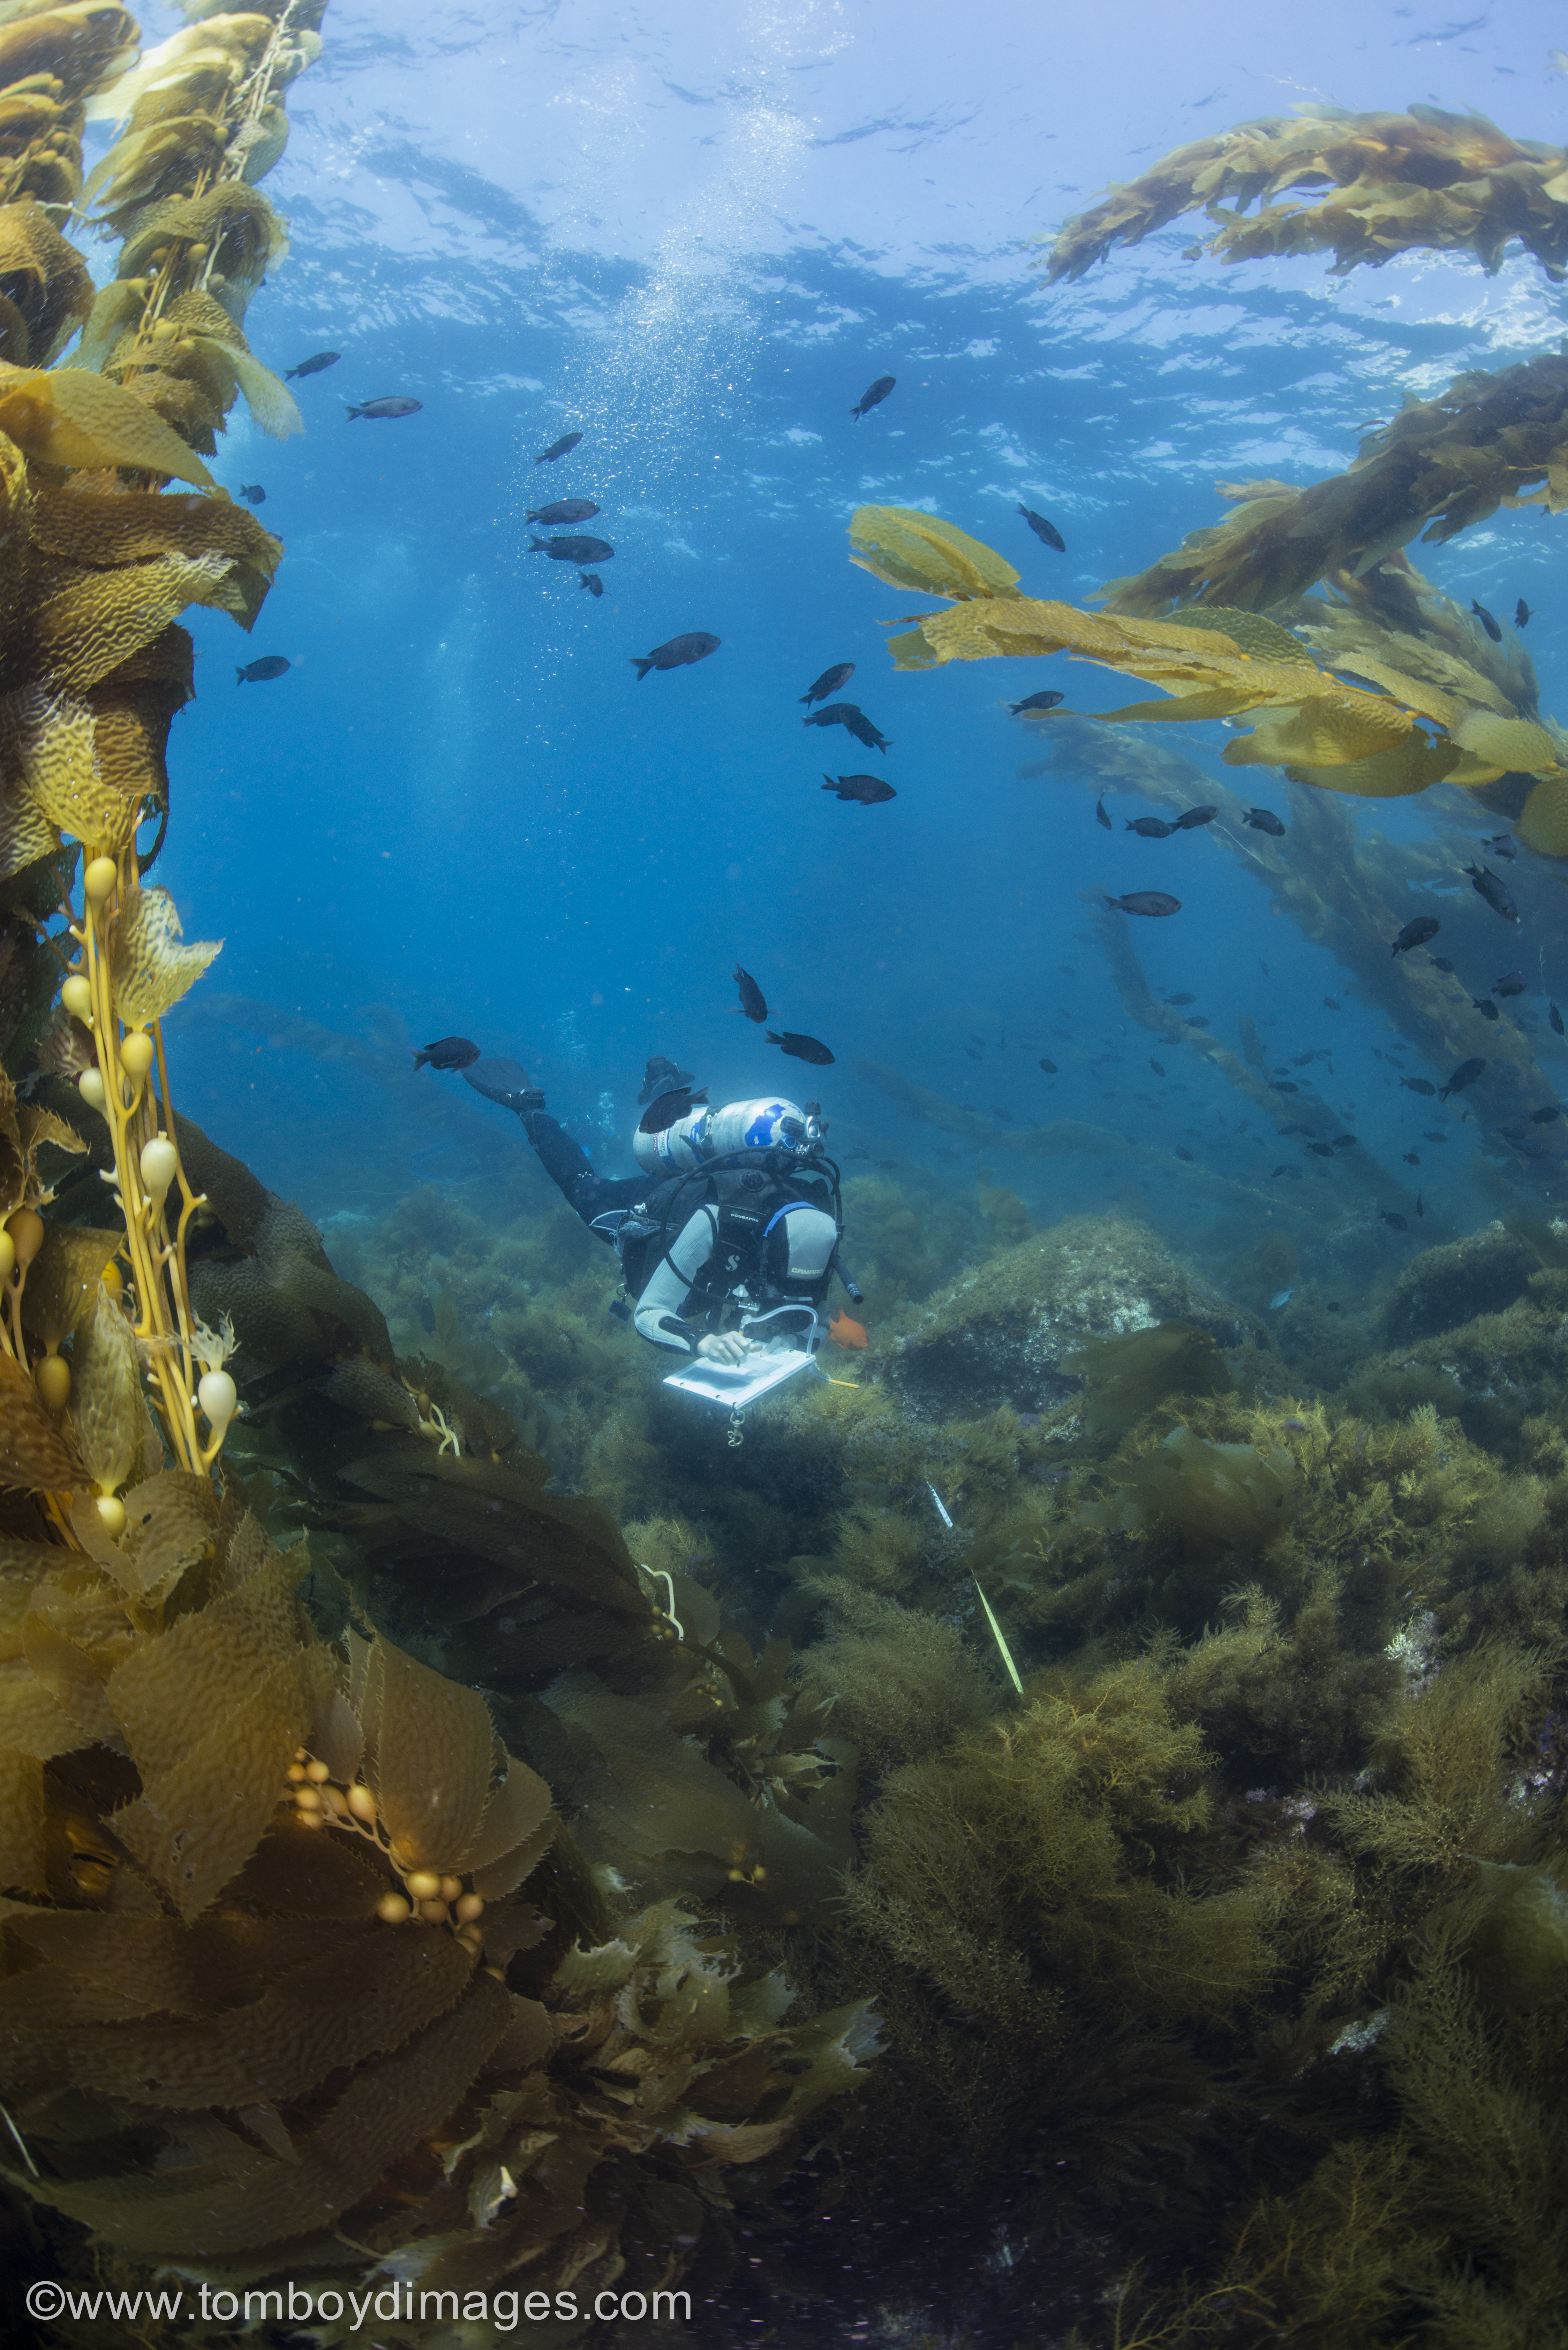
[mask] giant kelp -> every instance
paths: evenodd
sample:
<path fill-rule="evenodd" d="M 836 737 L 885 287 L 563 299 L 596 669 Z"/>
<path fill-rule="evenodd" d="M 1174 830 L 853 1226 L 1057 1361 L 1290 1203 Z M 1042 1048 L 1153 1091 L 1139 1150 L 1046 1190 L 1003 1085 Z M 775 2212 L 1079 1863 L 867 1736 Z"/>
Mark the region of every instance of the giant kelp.
<path fill-rule="evenodd" d="M 1194 532 L 1140 574 L 1111 582 L 1106 592 L 1114 611 L 1150 619 L 1195 602 L 1264 612 L 1336 570 L 1363 571 L 1417 537 L 1441 544 L 1503 505 L 1539 504 L 1556 514 L 1568 492 L 1568 359 L 1546 354 L 1492 374 L 1469 369 L 1431 400 L 1409 400 L 1388 423 L 1367 436 L 1351 467 L 1301 489 L 1273 480 L 1220 485 L 1236 508 L 1220 525 Z"/>
<path fill-rule="evenodd" d="M 1246 801 L 1214 774 L 1155 736 L 1054 715 L 1053 758 L 1020 771 L 1032 777 L 1050 774 L 1096 790 L 1134 785 L 1145 801 L 1174 816 L 1200 799 L 1217 805 L 1221 816 L 1209 834 L 1307 937 L 1334 958 L 1365 1002 L 1378 1007 L 1431 1071 L 1439 1076 L 1470 1055 L 1488 1061 L 1476 1095 L 1510 1162 L 1501 1171 L 1480 1160 L 1471 1177 L 1497 1199 L 1500 1212 L 1518 1212 L 1529 1190 L 1550 1187 L 1564 1149 L 1550 1124 L 1521 1130 L 1510 1113 L 1514 1105 L 1494 1052 L 1497 1032 L 1483 1022 L 1466 991 L 1426 957 L 1389 955 L 1388 941 L 1408 915 L 1411 891 L 1443 883 L 1453 872 L 1452 844 L 1440 838 L 1404 842 L 1358 827 L 1333 793 L 1293 790 L 1289 827 L 1280 838 L 1262 834 L 1243 823 Z M 1092 919 L 1127 1014 L 1165 1045 L 1181 1045 L 1221 1075 L 1276 1125 L 1308 1128 L 1306 1138 L 1332 1142 L 1343 1128 L 1328 1104 L 1314 1098 L 1308 1081 L 1298 1095 L 1282 1095 L 1210 1030 L 1190 1028 L 1150 987 L 1124 920 L 1104 911 Z M 1393 1174 L 1359 1151 L 1334 1170 L 1336 1190 L 1369 1192 L 1394 1213 L 1414 1214 L 1414 1196 Z M 1554 1088 L 1529 1031 L 1512 1023 L 1507 1057 L 1533 1100 L 1549 1099 Z M 1453 638 L 1458 610 L 1403 569 L 1401 558 L 1392 618 L 1407 611 L 1412 581 L 1438 612 L 1434 654 Z M 1555 892 L 1529 865 L 1516 865 L 1512 882 L 1526 920 L 1550 921 Z M 1300 607 L 1305 629 L 1337 624 L 1338 608 L 1313 598 Z M 1507 790 L 1522 796 L 1536 786 L 1519 777 Z M 1230 1178 L 1205 1172 L 1204 1184 L 1228 1189 Z M 1495 808 L 1504 789 L 1479 788 Z"/>
<path fill-rule="evenodd" d="M 1422 102 L 1400 115 L 1305 105 L 1293 116 L 1263 118 L 1177 149 L 1094 208 L 1067 221 L 1044 265 L 1048 282 L 1077 278 L 1117 244 L 1129 245 L 1199 207 L 1220 226 L 1193 251 L 1213 253 L 1228 262 L 1332 249 L 1339 275 L 1359 265 L 1380 265 L 1404 251 L 1470 252 L 1490 274 L 1515 240 L 1557 280 L 1568 271 L 1568 160 L 1560 147 L 1514 140 L 1478 112 L 1458 115 Z M 1275 201 L 1292 189 L 1325 187 L 1332 192 L 1303 205 Z"/>
<path fill-rule="evenodd" d="M 860 2011 L 787 2028 L 790 1991 L 778 1977 L 745 1983 L 674 1903 L 612 1922 L 560 1838 L 548 1786 L 498 1743 L 483 1700 L 379 1638 L 325 1648 L 293 1596 L 306 1557 L 276 1552 L 251 1515 L 177 1473 L 143 1486 L 126 1554 L 104 1571 L 57 1549 L 11 1543 L 5 1561 L 5 1882 L 0 2087 L 29 2168 L 12 2158 L 10 2187 L 89 2226 L 103 2258 L 211 2262 L 252 2278 L 325 2268 L 347 2284 L 392 2251 L 430 2286 L 634 2272 L 665 2281 L 681 2264 L 659 2233 L 677 2211 L 692 2247 L 716 2199 L 703 2174 L 737 2158 L 753 2163 L 854 2075 L 870 2038 Z M 455 2168 L 433 2142 L 462 2114 L 463 2153 Z"/>
<path fill-rule="evenodd" d="M 1085 613 L 1067 604 L 970 590 L 945 611 L 918 618 L 914 631 L 890 640 L 895 664 L 903 670 L 997 657 L 1037 657 L 1068 650 L 1102 666 L 1164 686 L 1169 700 L 1136 703 L 1103 714 L 1106 723 L 1192 721 L 1257 714 L 1254 731 L 1231 741 L 1222 754 L 1229 764 L 1272 764 L 1330 787 L 1376 798 L 1417 793 L 1459 768 L 1463 744 L 1434 736 L 1417 720 L 1455 723 L 1453 701 L 1420 681 L 1384 673 L 1376 694 L 1324 671 L 1290 633 L 1244 609 L 1204 608 L 1172 621 Z M 950 593 L 940 556 L 929 567 L 933 593 Z M 1538 728 L 1532 743 L 1539 755 L 1556 747 Z M 877 575 L 900 578 L 909 566 L 901 560 Z M 876 571 L 882 557 L 863 553 L 853 558 Z"/>

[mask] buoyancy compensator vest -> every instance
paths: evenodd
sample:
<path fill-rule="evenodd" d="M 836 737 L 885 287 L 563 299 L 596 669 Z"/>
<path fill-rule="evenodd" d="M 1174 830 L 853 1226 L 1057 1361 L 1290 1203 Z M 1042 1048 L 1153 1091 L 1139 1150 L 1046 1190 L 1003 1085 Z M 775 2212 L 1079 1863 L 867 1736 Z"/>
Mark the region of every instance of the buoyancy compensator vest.
<path fill-rule="evenodd" d="M 695 1272 L 688 1314 L 715 1326 L 727 1305 L 739 1292 L 754 1310 L 793 1303 L 821 1305 L 836 1268 L 833 1260 L 810 1282 L 789 1276 L 789 1246 L 784 1223 L 792 1207 L 811 1207 L 830 1217 L 842 1235 L 842 1215 L 836 1167 L 821 1157 L 804 1166 L 794 1154 L 747 1149 L 658 1182 L 634 1208 L 597 1218 L 593 1228 L 614 1241 L 627 1293 L 633 1301 L 639 1298 L 658 1266 L 667 1259 L 693 1212 L 705 1209 L 712 1221 L 712 1242 L 706 1263 Z M 675 1263 L 675 1271 L 686 1281 L 689 1270 Z"/>

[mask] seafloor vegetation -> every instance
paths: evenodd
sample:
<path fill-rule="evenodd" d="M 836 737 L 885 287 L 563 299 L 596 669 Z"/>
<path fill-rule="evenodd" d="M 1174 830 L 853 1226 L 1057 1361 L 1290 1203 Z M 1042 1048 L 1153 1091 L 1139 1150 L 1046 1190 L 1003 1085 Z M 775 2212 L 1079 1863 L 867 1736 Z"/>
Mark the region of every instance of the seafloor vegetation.
<path fill-rule="evenodd" d="M 333 1242 L 172 1107 L 160 1023 L 210 962 L 148 874 L 169 816 L 164 738 L 192 680 L 179 612 L 196 599 L 253 621 L 282 551 L 205 473 L 232 400 L 287 431 L 290 396 L 247 349 L 241 320 L 284 240 L 258 182 L 283 150 L 287 86 L 318 52 L 318 5 L 205 15 L 120 90 L 124 131 L 82 191 L 84 109 L 131 56 L 137 27 L 117 6 L 22 4 L 0 12 L 0 498 L 5 499 L 0 1151 L 0 2113 L 7 2275 L 479 2290 L 685 2286 L 698 2341 L 976 2343 L 1534 2345 L 1563 2340 L 1568 1924 L 1562 1798 L 1568 1764 L 1568 1226 L 1539 1214 L 1549 1138 L 1493 1169 L 1499 1221 L 1376 1278 L 1398 1180 L 1355 1161 L 1319 1244 L 1223 1177 L 1176 1249 L 1128 1205 L 1047 1225 L 980 1167 L 972 1195 L 869 1175 L 846 1188 L 870 1344 L 753 1415 L 742 1440 L 683 1407 L 607 1311 L 610 1263 L 539 1187 L 420 1194 Z M 1423 848 L 1357 847 L 1317 795 L 1470 785 L 1543 857 L 1562 849 L 1560 736 L 1538 716 L 1527 662 L 1481 652 L 1399 551 L 1511 499 L 1563 496 L 1561 362 L 1545 360 L 1409 408 L 1348 474 L 1303 492 L 1255 484 L 1229 525 L 1121 585 L 1111 620 L 1017 599 L 972 540 L 885 509 L 859 537 L 887 575 L 949 598 L 900 649 L 907 665 L 1051 642 L 1168 686 L 1194 712 L 1259 714 L 1230 761 L 1282 766 L 1303 811 L 1287 845 L 1241 848 L 1314 936 L 1422 869 Z M 1526 249 L 1561 273 L 1561 156 L 1430 112 L 1270 125 L 1182 153 L 1065 234 L 1059 274 L 1206 201 L 1272 199 L 1221 252 Z M 1426 1045 L 1461 1018 L 1366 920 L 1366 995 Z M 1059 739 L 1177 794 L 1180 757 L 1086 725 Z M 493 2325 L 376 2314 L 386 2350 L 490 2350 Z M 996 1130 L 888 1069 L 862 1073 L 908 1111 L 983 1149 Z M 1260 1109 L 1272 1092 L 1248 1023 L 1240 1055 L 1186 1023 L 1186 1041 Z M 60 230 L 85 192 L 120 255 L 99 294 Z M 1125 941 L 1106 942 L 1128 1017 L 1175 1035 Z M 1026 1158 L 1144 1146 L 1062 1124 L 1009 1137 Z M 1302 1084 L 1288 1123 L 1328 1149 L 1325 1106 Z M 233 2330 L 191 2317 L 137 2340 L 214 2345 Z M 86 2346 L 100 2324 L 66 2314 L 41 2339 Z"/>
<path fill-rule="evenodd" d="M 693 1651 L 715 1658 L 700 1721 L 585 1626 L 568 1638 L 438 1515 L 410 1523 L 399 1471 L 348 1473 L 387 1508 L 343 1506 L 344 1462 L 366 1440 L 293 1383 L 231 1440 L 274 1528 L 309 1526 L 312 1557 L 409 1651 L 487 1689 L 504 1732 L 566 1801 L 577 1848 L 638 1898 L 695 1900 L 757 1968 L 781 1961 L 811 2012 L 872 1996 L 885 2043 L 854 2104 L 785 2178 L 726 2186 L 753 2248 L 721 2291 L 721 2337 L 758 2287 L 782 2339 L 811 2339 L 852 2300 L 889 2339 L 1133 2340 L 1538 2340 L 1568 2281 L 1542 2212 L 1556 2189 L 1557 2016 L 1568 1989 L 1568 1905 L 1558 1887 L 1568 1552 L 1568 1228 L 1490 1229 L 1421 1253 L 1370 1304 L 1300 1279 L 1282 1311 L 1262 1312 L 1295 1252 L 1265 1228 L 1249 1260 L 1228 1221 L 1178 1260 L 1144 1223 L 1118 1212 L 1033 1232 L 1017 1197 L 982 1185 L 972 1208 L 872 1175 L 848 1186 L 847 1210 L 873 1338 L 833 1376 L 756 1413 L 740 1449 L 676 1399 L 606 1312 L 613 1281 L 573 1220 L 534 1202 L 501 1229 L 431 1190 L 360 1239 L 347 1263 L 382 1300 L 408 1374 L 456 1423 L 476 1388 L 613 1510 Z M 1025 1682 L 1013 1695 L 974 1595 L 979 1577 Z M 766 1685 L 773 1727 L 759 1739 L 749 1705 Z"/>

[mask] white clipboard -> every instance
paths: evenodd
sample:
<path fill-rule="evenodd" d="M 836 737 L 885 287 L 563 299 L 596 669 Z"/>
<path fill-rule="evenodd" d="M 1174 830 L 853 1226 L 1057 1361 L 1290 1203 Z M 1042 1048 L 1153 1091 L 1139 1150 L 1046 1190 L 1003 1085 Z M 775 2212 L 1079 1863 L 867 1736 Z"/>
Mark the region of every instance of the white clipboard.
<path fill-rule="evenodd" d="M 704 1359 L 667 1376 L 661 1383 L 733 1409 L 742 1409 L 812 1366 L 813 1357 L 803 1349 L 792 1349 L 764 1356 L 759 1363 L 751 1357 L 733 1367 Z"/>

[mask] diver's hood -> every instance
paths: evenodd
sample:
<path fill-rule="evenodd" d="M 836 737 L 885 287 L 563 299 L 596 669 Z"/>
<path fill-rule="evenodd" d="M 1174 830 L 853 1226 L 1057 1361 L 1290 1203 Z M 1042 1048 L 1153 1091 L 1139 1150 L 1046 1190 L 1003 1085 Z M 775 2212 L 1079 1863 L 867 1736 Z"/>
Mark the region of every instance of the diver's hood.
<path fill-rule="evenodd" d="M 674 1092 L 691 1092 L 693 1081 L 692 1073 L 683 1070 L 665 1055 L 650 1056 L 646 1066 L 644 1084 L 638 1097 L 639 1106 L 648 1106 L 664 1095 Z"/>

